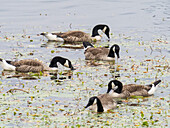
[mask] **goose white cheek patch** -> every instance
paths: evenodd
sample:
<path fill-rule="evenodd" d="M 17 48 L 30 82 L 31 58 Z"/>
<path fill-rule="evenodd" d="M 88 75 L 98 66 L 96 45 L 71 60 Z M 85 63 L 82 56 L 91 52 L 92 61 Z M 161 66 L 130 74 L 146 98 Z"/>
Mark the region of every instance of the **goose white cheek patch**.
<path fill-rule="evenodd" d="M 114 82 L 113 81 L 112 84 L 112 90 L 115 86 Z"/>
<path fill-rule="evenodd" d="M 65 67 L 69 67 L 69 63 L 67 59 L 64 65 Z"/>
<path fill-rule="evenodd" d="M 93 104 L 97 104 L 97 99 L 95 99 L 93 103 Z"/>
<path fill-rule="evenodd" d="M 115 90 L 119 87 L 115 85 L 113 81 L 112 84 L 112 89 Z"/>
<path fill-rule="evenodd" d="M 105 33 L 105 32 L 107 28 L 106 25 L 102 31 Z"/>
<path fill-rule="evenodd" d="M 115 47 L 112 48 L 113 52 L 115 52 Z"/>

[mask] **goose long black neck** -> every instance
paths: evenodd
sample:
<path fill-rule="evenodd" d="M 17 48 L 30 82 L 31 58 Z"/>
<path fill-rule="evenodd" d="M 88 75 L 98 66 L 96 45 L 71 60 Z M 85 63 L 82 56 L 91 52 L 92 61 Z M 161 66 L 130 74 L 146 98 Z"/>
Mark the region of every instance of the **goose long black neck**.
<path fill-rule="evenodd" d="M 101 102 L 97 97 L 97 112 L 104 112 L 104 110 Z"/>
<path fill-rule="evenodd" d="M 98 30 L 103 30 L 105 26 L 106 27 L 108 26 L 104 25 L 100 24 L 102 25 L 97 25 L 93 28 L 92 33 L 92 37 L 99 36 Z"/>
<path fill-rule="evenodd" d="M 107 93 L 109 93 L 112 89 L 111 81 L 108 85 L 108 88 Z"/>
<path fill-rule="evenodd" d="M 161 81 L 162 80 L 159 80 L 155 81 L 153 84 L 145 85 L 148 86 L 151 88 L 154 83 L 155 88 Z"/>

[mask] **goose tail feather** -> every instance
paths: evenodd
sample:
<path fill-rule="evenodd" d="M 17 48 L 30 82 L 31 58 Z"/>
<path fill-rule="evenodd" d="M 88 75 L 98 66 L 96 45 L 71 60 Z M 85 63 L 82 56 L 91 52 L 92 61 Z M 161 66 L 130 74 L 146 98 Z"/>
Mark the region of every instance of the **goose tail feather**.
<path fill-rule="evenodd" d="M 3 69 L 4 70 L 15 70 L 15 65 L 14 67 L 11 63 L 11 61 L 7 61 L 3 59 L 0 58 L 0 65 Z"/>

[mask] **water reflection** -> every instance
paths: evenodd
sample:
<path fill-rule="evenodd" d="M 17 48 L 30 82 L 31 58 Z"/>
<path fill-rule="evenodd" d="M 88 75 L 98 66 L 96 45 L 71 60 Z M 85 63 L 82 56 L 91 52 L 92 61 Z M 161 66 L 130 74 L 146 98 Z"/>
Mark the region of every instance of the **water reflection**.
<path fill-rule="evenodd" d="M 108 66 L 109 67 L 109 71 L 111 74 L 113 78 L 121 77 L 120 76 L 120 71 L 119 73 L 120 69 L 120 65 L 117 64 L 119 63 L 115 63 L 115 60 L 109 61 L 102 61 L 90 60 L 86 60 L 85 62 L 86 66 L 90 66 L 94 67 L 104 65 L 104 66 Z"/>
<path fill-rule="evenodd" d="M 83 49 L 84 48 L 82 42 L 76 42 L 76 44 L 71 44 L 60 42 L 53 41 L 49 41 L 46 43 L 41 44 L 41 47 L 50 48 L 55 48 L 53 47 L 58 48 L 63 48 L 76 49 Z"/>
<path fill-rule="evenodd" d="M 96 66 L 103 65 L 99 62 L 101 61 L 90 60 L 86 60 L 85 63 L 87 66 Z"/>
<path fill-rule="evenodd" d="M 73 71 L 67 70 L 62 71 L 64 72 L 52 71 L 48 71 L 48 72 L 46 71 L 38 73 L 34 73 L 30 72 L 28 73 L 24 73 L 13 71 L 2 71 L 1 78 L 2 79 L 18 78 L 20 78 L 24 80 L 34 80 L 41 79 L 41 77 L 47 77 L 49 76 L 51 80 L 58 80 L 71 79 L 73 74 Z"/>
<path fill-rule="evenodd" d="M 41 43 L 41 47 L 43 47 L 48 48 L 46 47 L 52 48 L 58 45 L 64 44 L 62 42 L 50 41 L 47 42 L 42 44 Z"/>
<path fill-rule="evenodd" d="M 110 68 L 109 66 L 110 72 L 113 78 L 117 78 L 120 77 L 120 71 L 119 73 L 120 69 L 118 64 L 110 64 Z"/>
<path fill-rule="evenodd" d="M 67 69 L 67 71 L 65 70 L 64 72 L 56 73 L 48 73 L 50 74 L 50 78 L 51 80 L 55 80 L 57 82 L 61 82 L 66 79 L 71 79 L 73 75 L 73 72 L 72 71 L 68 71 Z"/>
<path fill-rule="evenodd" d="M 1 78 L 3 79 L 16 78 L 21 78 L 26 80 L 30 79 L 28 80 L 33 80 L 38 78 L 34 77 L 27 73 L 22 73 L 14 71 L 4 71 L 6 70 L 2 71 L 2 72 L 1 76 L 2 74 Z"/>

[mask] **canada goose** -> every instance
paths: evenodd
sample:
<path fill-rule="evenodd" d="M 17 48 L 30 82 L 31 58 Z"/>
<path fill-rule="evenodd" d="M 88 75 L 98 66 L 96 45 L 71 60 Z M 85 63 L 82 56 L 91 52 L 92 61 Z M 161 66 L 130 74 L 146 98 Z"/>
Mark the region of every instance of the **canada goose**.
<path fill-rule="evenodd" d="M 72 31 L 56 33 L 52 33 L 44 32 L 39 35 L 41 35 L 45 36 L 48 40 L 55 41 L 70 43 L 77 42 L 85 42 L 83 41 L 91 42 L 95 40 L 97 40 L 95 41 L 101 40 L 101 36 L 99 35 L 98 30 L 102 30 L 106 35 L 108 38 L 108 40 L 110 40 L 110 36 L 109 35 L 110 29 L 107 25 L 103 24 L 98 24 L 100 25 L 97 25 L 93 28 L 91 37 L 89 34 L 88 34 L 81 31 Z"/>
<path fill-rule="evenodd" d="M 107 112 L 108 110 L 115 109 L 117 105 L 117 103 L 110 95 L 106 94 L 100 94 L 100 95 L 92 97 L 89 99 L 88 103 L 85 108 L 88 108 L 89 106 L 90 110 L 98 112 Z"/>
<path fill-rule="evenodd" d="M 110 49 L 102 47 L 100 47 L 94 48 L 92 44 L 88 42 L 83 42 L 83 43 L 85 50 L 84 55 L 85 53 L 85 59 L 88 60 L 114 60 L 115 56 L 116 53 L 118 59 L 120 57 L 119 55 L 120 47 L 116 44 L 112 45 Z"/>
<path fill-rule="evenodd" d="M 70 68 L 72 70 L 74 70 L 73 65 L 72 67 L 71 61 L 65 58 L 58 56 L 57 56 L 53 58 L 50 63 L 49 67 L 45 65 L 41 62 L 37 60 L 28 59 L 17 61 L 7 61 L 3 59 L 0 58 L 0 64 L 4 70 L 18 71 L 21 72 L 38 72 L 46 70 L 57 70 L 58 67 L 57 62 L 58 62 L 64 66 Z"/>
<path fill-rule="evenodd" d="M 154 84 L 144 85 L 139 85 L 133 84 L 123 85 L 120 81 L 116 80 L 111 80 L 108 85 L 108 88 L 107 93 L 111 94 L 109 95 L 113 97 L 117 97 L 126 98 L 132 96 L 149 96 L 153 95 L 158 86 L 157 86 L 161 81 L 162 80 L 158 80 L 153 83 Z"/>

